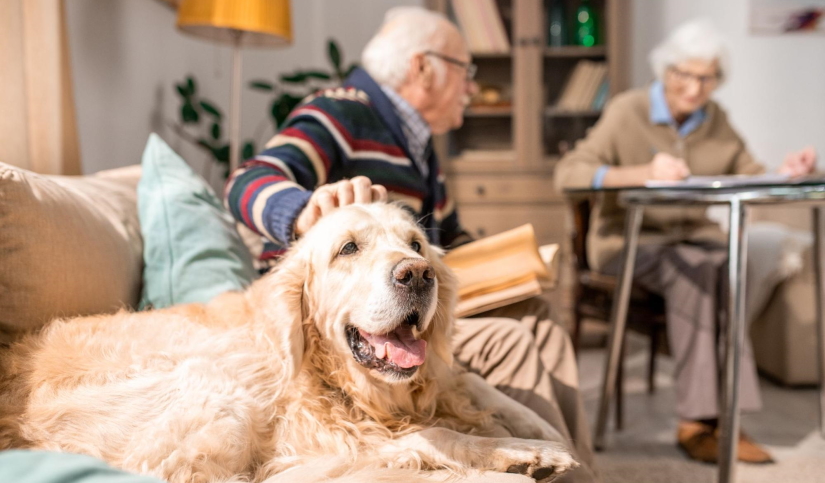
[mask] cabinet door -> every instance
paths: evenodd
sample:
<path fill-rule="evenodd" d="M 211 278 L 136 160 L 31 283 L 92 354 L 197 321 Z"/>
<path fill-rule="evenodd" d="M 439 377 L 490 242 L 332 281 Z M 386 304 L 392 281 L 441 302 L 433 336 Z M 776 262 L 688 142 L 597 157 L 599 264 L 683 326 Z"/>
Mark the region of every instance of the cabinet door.
<path fill-rule="evenodd" d="M 450 195 L 459 203 L 497 203 L 501 202 L 510 203 L 560 203 L 564 200 L 553 189 L 552 177 L 548 174 L 515 175 L 511 174 L 496 175 L 488 174 L 463 174 L 450 178 Z"/>
<path fill-rule="evenodd" d="M 505 231 L 532 222 L 539 244 L 557 243 L 563 244 L 567 238 L 566 207 L 562 204 L 535 205 L 521 204 L 506 204 L 495 205 L 473 204 L 459 204 L 459 215 L 462 226 L 475 237 L 484 237 Z"/>

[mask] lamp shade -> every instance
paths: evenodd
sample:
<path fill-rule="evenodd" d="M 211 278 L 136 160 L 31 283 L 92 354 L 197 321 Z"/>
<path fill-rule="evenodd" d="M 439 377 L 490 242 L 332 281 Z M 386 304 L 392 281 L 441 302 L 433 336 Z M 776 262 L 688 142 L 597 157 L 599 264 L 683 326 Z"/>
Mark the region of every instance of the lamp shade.
<path fill-rule="evenodd" d="M 177 27 L 182 31 L 196 36 L 229 43 L 250 46 L 278 46 L 290 44 L 292 40 L 290 5 L 289 0 L 182 0 L 178 10 Z"/>

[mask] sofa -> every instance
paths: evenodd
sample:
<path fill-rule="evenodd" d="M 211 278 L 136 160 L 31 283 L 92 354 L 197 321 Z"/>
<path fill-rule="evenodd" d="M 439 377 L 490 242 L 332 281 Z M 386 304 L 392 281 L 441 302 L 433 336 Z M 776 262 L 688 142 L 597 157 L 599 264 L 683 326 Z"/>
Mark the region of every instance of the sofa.
<path fill-rule="evenodd" d="M 0 349 L 22 333 L 39 328 L 53 318 L 108 313 L 123 309 L 137 310 L 147 292 L 143 286 L 144 262 L 151 241 L 142 239 L 138 208 L 138 186 L 142 173 L 141 166 L 121 168 L 80 177 L 38 175 L 0 162 Z M 120 472 L 93 458 L 49 452 L 0 451 L 0 481 L 15 481 L 19 483 L 92 483 L 103 481 L 113 481 L 125 483 L 147 483 L 159 481 L 152 478 Z M 535 480 L 521 475 L 486 472 L 457 480 L 447 471 L 435 471 L 429 476 L 430 481 L 460 481 L 464 483 L 527 483 Z M 258 239 L 245 232 L 246 248 L 253 253 L 261 247 Z"/>

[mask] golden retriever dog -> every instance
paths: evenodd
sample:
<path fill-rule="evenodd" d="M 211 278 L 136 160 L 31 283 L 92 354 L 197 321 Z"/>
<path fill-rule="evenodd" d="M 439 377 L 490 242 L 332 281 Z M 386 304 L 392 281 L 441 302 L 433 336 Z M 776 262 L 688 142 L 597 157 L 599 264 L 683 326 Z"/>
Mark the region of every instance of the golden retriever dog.
<path fill-rule="evenodd" d="M 320 481 L 339 477 L 353 481 L 375 481 L 381 473 L 401 482 L 424 476 L 421 470 L 446 469 L 452 475 L 472 476 L 477 470 L 520 473 L 543 481 L 577 466 L 560 435 L 529 409 L 520 406 L 475 376 L 454 367 L 450 340 L 455 294 L 455 279 L 405 210 L 389 204 L 350 205 L 325 216 L 292 248 L 279 265 L 244 292 L 223 295 L 207 305 L 185 305 L 162 310 L 59 320 L 15 343 L 0 356 L 0 448 L 23 447 L 89 454 L 125 470 L 159 477 L 171 483 L 198 482 Z"/>

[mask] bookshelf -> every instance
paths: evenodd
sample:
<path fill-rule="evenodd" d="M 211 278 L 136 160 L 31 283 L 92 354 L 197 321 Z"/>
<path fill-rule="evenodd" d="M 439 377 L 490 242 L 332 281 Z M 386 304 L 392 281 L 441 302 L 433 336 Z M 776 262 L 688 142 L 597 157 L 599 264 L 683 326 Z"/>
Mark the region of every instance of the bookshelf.
<path fill-rule="evenodd" d="M 459 129 L 436 140 L 436 146 L 444 167 L 451 193 L 458 205 L 463 225 L 476 236 L 492 235 L 528 222 L 534 223 L 539 243 L 565 243 L 567 236 L 563 198 L 551 188 L 553 168 L 558 160 L 599 119 L 600 109 L 560 109 L 556 103 L 579 62 L 603 62 L 607 67 L 606 77 L 611 95 L 626 89 L 629 53 L 624 41 L 627 37 L 629 0 L 589 0 L 600 21 L 597 25 L 600 42 L 592 47 L 569 45 L 554 47 L 548 45 L 548 13 L 554 0 L 486 0 L 492 3 L 503 24 L 510 45 L 502 51 L 473 54 L 473 61 L 478 67 L 476 79 L 481 86 L 490 85 L 498 88 L 505 102 L 495 106 L 471 105 L 466 112 L 464 125 Z M 484 18 L 482 1 L 477 0 L 426 0 L 427 7 L 446 14 L 460 26 L 467 17 L 468 5 L 472 4 L 474 19 Z M 567 14 L 569 31 L 580 0 L 563 0 Z M 455 11 L 457 1 L 462 12 Z M 480 36 L 475 32 L 476 45 Z"/>

